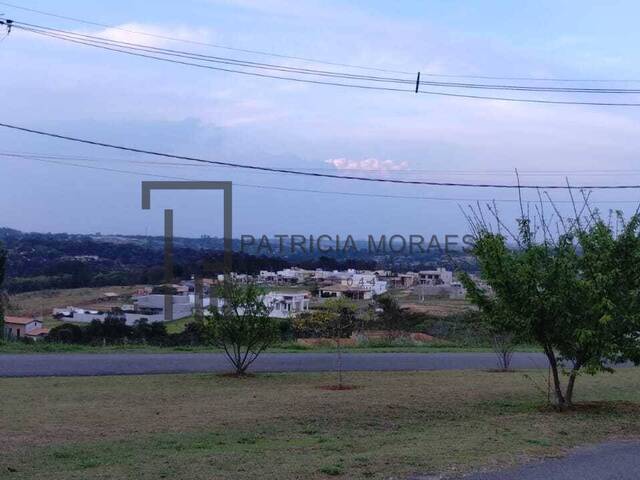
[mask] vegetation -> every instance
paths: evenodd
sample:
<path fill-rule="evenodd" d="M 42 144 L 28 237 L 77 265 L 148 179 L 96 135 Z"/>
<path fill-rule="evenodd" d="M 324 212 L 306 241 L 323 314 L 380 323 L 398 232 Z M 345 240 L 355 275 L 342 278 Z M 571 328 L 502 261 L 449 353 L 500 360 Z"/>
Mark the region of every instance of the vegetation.
<path fill-rule="evenodd" d="M 323 305 L 327 313 L 328 321 L 326 325 L 328 336 L 335 339 L 336 345 L 337 363 L 336 367 L 338 375 L 338 389 L 343 389 L 342 342 L 342 338 L 349 336 L 353 330 L 356 323 L 356 307 L 354 303 L 349 300 L 341 298 L 327 300 Z"/>
<path fill-rule="evenodd" d="M 2 243 L 0 243 L 0 340 L 4 339 L 5 331 L 5 310 L 6 296 L 3 287 L 5 274 L 6 260 L 7 254 Z"/>
<path fill-rule="evenodd" d="M 576 445 L 640 434 L 640 369 L 621 369 L 614 375 L 585 378 L 577 394 L 582 408 L 561 414 L 546 407 L 546 398 L 529 379 L 518 373 L 458 372 L 378 372 L 349 374 L 357 389 L 331 392 L 321 388 L 333 380 L 333 374 L 277 374 L 248 377 L 240 381 L 213 375 L 169 375 L 68 378 L 38 378 L 0 379 L 3 414 L 0 418 L 3 446 L 0 474 L 18 480 L 37 478 L 42 480 L 123 478 L 152 479 L 164 478 L 264 480 L 325 479 L 335 474 L 353 480 L 401 478 L 460 473 L 477 468 L 496 468 L 534 457 L 555 456 Z M 525 372 L 538 383 L 545 383 L 547 370 Z"/>
<path fill-rule="evenodd" d="M 412 312 L 406 307 L 402 307 L 396 297 L 389 293 L 386 293 L 375 297 L 375 305 L 376 309 L 379 313 L 374 318 L 372 327 L 377 327 L 387 332 L 390 338 L 395 338 L 399 336 L 404 332 L 409 332 L 416 331 L 416 329 L 425 319 L 425 315 Z"/>
<path fill-rule="evenodd" d="M 163 249 L 163 237 L 134 237 L 116 236 L 26 233 L 0 227 L 0 240 L 5 242 L 8 254 L 6 288 L 11 294 L 48 289 L 64 289 L 120 285 L 157 284 L 164 282 Z M 273 256 L 255 255 L 233 251 L 233 265 L 236 272 L 254 274 L 262 270 L 278 270 L 296 265 L 305 268 L 345 269 L 350 268 L 369 269 L 376 268 L 376 263 L 367 258 L 293 257 L 285 259 Z M 175 237 L 174 242 L 174 277 L 184 278 L 194 274 L 200 275 L 211 274 L 207 266 L 213 264 L 222 264 L 222 240 L 213 238 L 189 239 Z M 239 248 L 238 240 L 234 240 L 234 250 Z"/>
<path fill-rule="evenodd" d="M 132 326 L 127 325 L 125 319 L 117 316 L 109 316 L 103 321 L 95 320 L 85 325 L 80 325 L 72 323 L 64 323 L 52 328 L 44 343 L 51 345 L 66 345 L 115 346 L 140 345 L 148 345 L 170 347 L 185 345 L 202 345 L 206 343 L 205 333 L 200 326 L 193 323 L 188 324 L 180 333 L 168 333 L 166 324 L 159 322 L 149 323 L 147 319 L 140 319 Z"/>
<path fill-rule="evenodd" d="M 204 328 L 216 345 L 223 349 L 238 375 L 244 375 L 247 369 L 259 356 L 263 351 L 278 340 L 280 331 L 278 322 L 269 317 L 269 309 L 264 303 L 262 298 L 265 293 L 261 288 L 251 283 L 243 285 L 226 280 L 220 287 L 217 295 L 223 302 L 222 308 L 211 308 L 212 318 L 204 320 Z"/>
<path fill-rule="evenodd" d="M 474 251 L 480 265 L 482 279 L 491 289 L 485 288 L 467 275 L 461 276 L 470 298 L 483 312 L 481 319 L 494 330 L 512 335 L 516 341 L 537 343 L 544 350 L 551 367 L 556 403 L 562 409 L 572 407 L 575 382 L 580 373 L 594 374 L 603 371 L 611 371 L 611 366 L 628 360 L 640 362 L 640 307 L 640 216 L 634 215 L 627 223 L 619 213 L 614 224 L 603 220 L 596 212 L 591 211 L 585 198 L 586 216 L 582 217 L 576 207 L 574 219 L 561 219 L 562 233 L 554 237 L 542 211 L 538 220 L 539 230 L 534 230 L 532 221 L 524 215 L 518 221 L 519 233 L 513 237 L 519 248 L 509 248 L 503 224 L 497 216 L 498 228 L 496 233 L 480 214 L 473 224 L 477 236 Z M 560 375 L 565 369 L 568 376 L 566 388 L 562 388 Z"/>

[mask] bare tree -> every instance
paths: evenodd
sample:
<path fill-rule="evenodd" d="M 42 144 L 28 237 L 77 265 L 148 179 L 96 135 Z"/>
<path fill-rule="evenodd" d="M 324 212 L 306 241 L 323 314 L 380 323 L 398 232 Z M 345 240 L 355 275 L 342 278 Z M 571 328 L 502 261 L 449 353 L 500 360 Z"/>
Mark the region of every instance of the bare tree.
<path fill-rule="evenodd" d="M 205 322 L 205 327 L 208 331 L 213 342 L 222 348 L 235 369 L 236 374 L 244 375 L 247 369 L 258 357 L 261 353 L 278 339 L 279 335 L 277 322 L 269 317 L 269 310 L 263 301 L 264 291 L 253 284 L 241 285 L 226 280 L 217 292 L 224 302 L 221 309 L 212 308 L 213 319 Z"/>
<path fill-rule="evenodd" d="M 344 389 L 343 378 L 342 347 L 341 345 L 342 339 L 352 331 L 356 323 L 356 307 L 353 302 L 342 299 L 332 299 L 325 302 L 324 306 L 329 314 L 327 326 L 329 335 L 335 339 L 336 345 L 337 363 L 338 385 L 338 389 Z"/>
<path fill-rule="evenodd" d="M 505 333 L 499 334 L 497 333 L 493 335 L 492 341 L 492 345 L 498 361 L 499 368 L 503 371 L 509 371 L 515 347 L 515 344 L 513 340 L 513 335 L 509 333 Z"/>

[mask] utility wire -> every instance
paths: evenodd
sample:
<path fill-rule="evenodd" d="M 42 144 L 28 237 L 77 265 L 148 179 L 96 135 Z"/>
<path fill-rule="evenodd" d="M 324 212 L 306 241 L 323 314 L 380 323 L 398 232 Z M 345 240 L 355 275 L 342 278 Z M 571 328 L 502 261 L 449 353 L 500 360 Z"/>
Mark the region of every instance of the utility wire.
<path fill-rule="evenodd" d="M 205 164 L 186 164 L 182 162 L 169 162 L 125 159 L 121 158 L 105 158 L 57 154 L 48 154 L 25 152 L 0 151 L 0 156 L 11 158 L 61 160 L 83 162 L 97 162 L 124 163 L 150 167 L 183 167 L 192 168 L 196 167 L 203 168 L 231 168 L 225 166 Z M 438 176 L 506 176 L 513 177 L 514 173 L 512 170 L 453 170 L 419 169 L 393 170 L 360 168 L 349 168 L 341 170 L 347 172 L 373 172 L 388 175 L 400 174 L 405 175 L 415 175 L 415 173 L 428 173 Z M 640 169 L 590 170 L 562 170 L 546 171 L 524 170 L 518 169 L 518 175 L 523 176 L 539 177 L 556 176 L 564 177 L 585 176 L 610 176 L 631 175 L 636 176 L 640 175 Z M 296 167 L 297 170 L 306 171 L 336 171 L 336 168 L 309 167 Z M 270 174 L 270 172 L 256 172 L 254 173 Z M 277 168 L 287 169 L 282 166 Z"/>
<path fill-rule="evenodd" d="M 195 45 L 210 47 L 232 51 L 272 57 L 302 61 L 310 63 L 338 66 L 364 70 L 392 73 L 413 75 L 415 72 L 410 72 L 343 63 L 277 53 L 257 50 L 232 47 L 224 45 L 180 38 L 128 29 L 93 21 L 85 20 L 73 17 L 55 14 L 53 13 L 20 6 L 6 2 L 0 1 L 1 5 L 64 20 L 111 29 L 144 36 Z"/>
<path fill-rule="evenodd" d="M 410 200 L 445 201 L 462 202 L 470 202 L 475 203 L 480 202 L 519 203 L 520 199 L 494 199 L 447 197 L 415 196 L 409 195 L 382 194 L 349 192 L 328 190 L 306 189 L 284 187 L 269 185 L 251 184 L 239 183 L 234 181 L 232 186 L 237 187 L 304 193 L 346 196 L 355 197 L 376 198 Z M 200 179 L 172 176 L 95 166 L 78 164 L 65 161 L 51 160 L 36 158 L 28 158 L 31 160 L 46 163 L 123 174 L 136 175 L 174 180 L 191 181 L 195 181 Z M 638 204 L 638 200 L 602 200 L 593 202 L 597 204 L 616 204 L 625 203 Z M 557 204 L 565 203 L 571 204 L 571 200 L 553 200 L 553 203 Z M 539 199 L 523 200 L 526 203 L 540 203 Z M 543 200 L 543 203 L 552 203 L 550 200 Z"/>
<path fill-rule="evenodd" d="M 385 77 L 347 73 L 288 66 L 244 60 L 226 57 L 207 55 L 195 52 L 163 48 L 142 44 L 109 39 L 107 38 L 84 34 L 21 22 L 14 22 L 20 25 L 23 29 L 35 33 L 48 33 L 57 38 L 65 38 L 89 40 L 98 43 L 158 53 L 206 61 L 214 61 L 220 63 L 235 64 L 254 68 L 265 67 L 298 73 L 304 73 L 336 75 L 341 75 L 345 77 L 366 80 L 378 80 L 393 81 L 397 83 L 414 84 L 414 79 L 403 79 L 395 77 Z"/>
<path fill-rule="evenodd" d="M 376 81 L 412 85 L 416 83 L 414 79 L 403 79 L 395 77 L 384 77 L 369 75 L 351 74 L 340 72 L 295 67 L 236 59 L 232 58 L 207 55 L 198 53 L 158 47 L 130 42 L 118 41 L 110 39 L 56 29 L 19 22 L 15 22 L 18 28 L 33 33 L 67 41 L 75 41 L 74 43 L 87 42 L 81 44 L 95 46 L 107 46 L 168 56 L 222 64 L 293 73 L 370 81 Z"/>
<path fill-rule="evenodd" d="M 0 5 L 32 13 L 82 24 L 101 27 L 134 34 L 188 44 L 203 46 L 239 52 L 278 58 L 297 60 L 311 63 L 328 65 L 388 73 L 415 75 L 415 72 L 389 69 L 330 61 L 257 50 L 238 48 L 225 45 L 211 43 L 134 30 L 80 18 L 62 15 L 50 12 L 22 6 L 0 0 Z M 617 82 L 634 83 L 640 82 L 640 79 L 620 79 L 566 78 L 519 76 L 490 75 L 456 74 L 444 74 L 421 72 L 422 76 L 449 78 L 465 78 L 491 80 L 504 80 L 550 82 L 594 82 L 613 83 Z"/>
<path fill-rule="evenodd" d="M 479 184 L 473 183 L 439 182 L 431 181 L 396 179 L 373 177 L 367 177 L 302 171 L 291 169 L 277 168 L 255 165 L 204 159 L 196 157 L 173 154 L 85 139 L 28 128 L 6 123 L 0 123 L 0 127 L 37 135 L 69 141 L 136 153 L 144 154 L 201 163 L 224 166 L 241 169 L 263 171 L 275 173 L 323 178 L 381 183 L 389 183 L 407 185 L 442 186 L 455 187 L 485 188 L 508 189 L 570 189 L 583 190 L 606 189 L 640 189 L 640 184 L 628 185 L 525 185 L 483 183 Z"/>
<path fill-rule="evenodd" d="M 232 58 L 207 55 L 179 50 L 162 48 L 130 42 L 118 41 L 101 37 L 62 30 L 18 21 L 14 21 L 14 26 L 30 32 L 68 41 L 80 41 L 89 43 L 93 46 L 107 46 L 159 54 L 167 56 L 231 65 L 282 72 L 350 79 L 411 85 L 416 85 L 416 79 L 403 79 L 395 77 L 386 77 L 366 75 L 356 75 L 332 71 L 291 67 L 287 66 L 241 60 Z M 640 89 L 612 88 L 556 87 L 503 84 L 469 83 L 433 81 L 423 81 L 419 84 L 440 87 L 469 89 L 506 90 L 512 91 L 541 92 L 582 93 L 595 94 L 640 94 Z"/>
<path fill-rule="evenodd" d="M 310 84 L 325 85 L 349 88 L 395 92 L 406 92 L 415 93 L 414 89 L 406 89 L 391 87 L 334 82 L 283 76 L 218 67 L 166 58 L 119 48 L 110 47 L 89 42 L 68 39 L 69 42 L 90 46 L 110 51 L 166 62 L 231 73 L 246 75 L 256 77 L 283 80 Z M 489 100 L 524 103 L 567 105 L 601 106 L 624 107 L 640 107 L 640 103 L 624 102 L 619 102 L 552 100 L 475 95 L 447 92 L 421 90 L 416 93 L 456 98 Z M 46 36 L 55 36 L 44 32 L 38 32 Z"/>

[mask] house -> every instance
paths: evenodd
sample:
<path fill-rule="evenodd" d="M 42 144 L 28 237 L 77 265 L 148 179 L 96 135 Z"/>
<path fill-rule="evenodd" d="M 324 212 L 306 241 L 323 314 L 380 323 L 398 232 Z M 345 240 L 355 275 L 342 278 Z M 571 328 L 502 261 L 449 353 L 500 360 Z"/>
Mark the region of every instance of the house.
<path fill-rule="evenodd" d="M 271 291 L 262 296 L 262 301 L 269 310 L 269 316 L 272 318 L 289 318 L 298 314 L 309 310 L 309 305 L 311 294 L 306 291 Z M 225 303 L 225 299 L 221 298 L 213 298 L 212 307 L 220 311 L 224 308 Z M 211 314 L 208 310 L 205 315 L 210 316 Z M 239 311 L 242 315 L 242 310 L 240 307 Z"/>
<path fill-rule="evenodd" d="M 49 332 L 49 329 L 43 327 L 42 321 L 31 318 L 23 317 L 15 317 L 7 316 L 5 319 L 5 337 L 11 339 L 32 338 L 36 339 L 45 337 Z"/>
<path fill-rule="evenodd" d="M 419 284 L 424 285 L 429 285 L 433 286 L 440 285 L 450 285 L 453 280 L 453 273 L 447 270 L 443 267 L 439 267 L 434 270 L 425 270 L 419 272 Z"/>
<path fill-rule="evenodd" d="M 295 268 L 287 268 L 276 272 L 277 274 L 277 279 L 279 283 L 284 283 L 295 284 L 304 282 L 305 279 L 311 275 L 311 273 L 303 269 L 298 268 L 294 267 Z"/>
<path fill-rule="evenodd" d="M 268 293 L 263 297 L 263 301 L 270 310 L 270 317 L 275 318 L 289 318 L 299 313 L 304 312 L 309 310 L 310 292 L 302 291 L 288 292 L 285 291 L 281 292 L 273 291 Z"/>
<path fill-rule="evenodd" d="M 145 294 L 133 296 L 133 304 L 124 304 L 119 307 L 97 310 L 69 306 L 65 308 L 54 308 L 52 313 L 55 318 L 61 319 L 65 318 L 77 323 L 89 323 L 95 320 L 102 322 L 110 316 L 114 316 L 125 319 L 127 325 L 134 325 L 138 320 L 145 319 L 150 323 L 166 321 L 165 316 L 165 295 L 158 293 L 145 293 Z M 180 290 L 184 294 L 172 295 L 167 296 L 171 303 L 172 319 L 176 320 L 192 316 L 195 299 L 195 294 L 189 294 L 187 287 L 180 286 Z M 205 308 L 209 305 L 207 297 L 203 301 Z"/>
<path fill-rule="evenodd" d="M 357 286 L 352 286 L 340 284 L 332 285 L 319 288 L 319 295 L 323 298 L 339 298 L 343 297 L 357 300 L 362 299 L 367 300 L 373 298 L 373 291 L 370 289 L 364 288 Z"/>
<path fill-rule="evenodd" d="M 278 278 L 278 276 L 275 272 L 263 270 L 262 269 L 259 273 L 259 281 L 262 282 L 268 283 L 272 282 L 276 282 Z"/>
<path fill-rule="evenodd" d="M 348 277 L 340 281 L 341 285 L 352 287 L 356 287 L 363 290 L 371 291 L 372 295 L 379 295 L 386 292 L 387 288 L 387 282 L 378 279 L 378 276 L 373 273 L 353 273 Z"/>

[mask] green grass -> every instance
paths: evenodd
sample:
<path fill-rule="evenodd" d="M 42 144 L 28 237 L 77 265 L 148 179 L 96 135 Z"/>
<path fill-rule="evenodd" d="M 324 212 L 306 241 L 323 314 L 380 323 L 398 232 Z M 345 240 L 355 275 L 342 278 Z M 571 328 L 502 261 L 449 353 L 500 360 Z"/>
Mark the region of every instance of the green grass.
<path fill-rule="evenodd" d="M 169 322 L 165 322 L 166 327 L 168 333 L 172 334 L 173 333 L 180 333 L 184 331 L 187 324 L 192 322 L 196 319 L 192 316 L 191 316 L 176 320 L 174 320 Z"/>
<path fill-rule="evenodd" d="M 577 410 L 560 414 L 545 407 L 545 396 L 535 385 L 545 385 L 546 371 L 530 371 L 526 377 L 519 373 L 459 372 L 346 373 L 346 382 L 358 388 L 336 392 L 322 388 L 336 381 L 332 374 L 266 374 L 242 379 L 208 375 L 165 375 L 134 377 L 43 378 L 0 379 L 0 399 L 3 454 L 0 458 L 0 477 L 15 479 L 234 479 L 363 479 L 406 478 L 410 475 L 464 472 L 474 468 L 506 466 L 527 458 L 560 454 L 574 445 L 640 434 L 640 369 L 624 369 L 613 375 L 580 378 L 577 387 Z"/>

